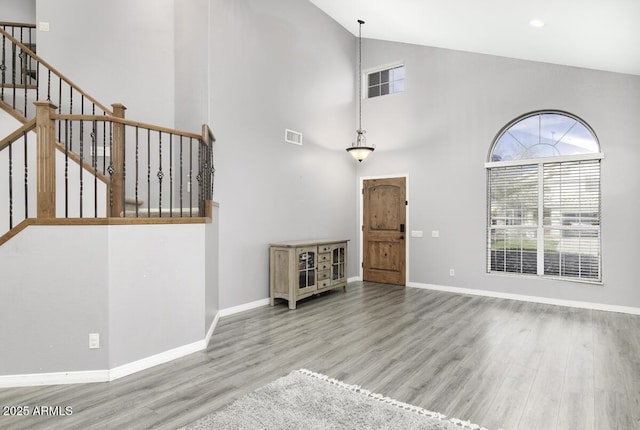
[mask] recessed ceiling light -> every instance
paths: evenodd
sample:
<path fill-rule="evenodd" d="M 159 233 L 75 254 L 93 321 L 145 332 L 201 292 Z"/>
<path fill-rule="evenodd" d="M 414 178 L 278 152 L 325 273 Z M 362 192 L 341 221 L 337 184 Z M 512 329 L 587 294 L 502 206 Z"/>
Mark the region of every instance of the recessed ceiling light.
<path fill-rule="evenodd" d="M 529 22 L 530 26 L 531 26 L 535 28 L 540 28 L 545 26 L 545 22 L 539 19 L 533 19 Z"/>

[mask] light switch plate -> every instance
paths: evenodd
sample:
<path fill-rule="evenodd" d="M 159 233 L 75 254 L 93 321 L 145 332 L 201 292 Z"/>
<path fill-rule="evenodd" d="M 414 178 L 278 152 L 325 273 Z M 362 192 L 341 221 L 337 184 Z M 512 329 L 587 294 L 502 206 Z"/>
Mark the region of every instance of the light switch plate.
<path fill-rule="evenodd" d="M 411 237 L 423 237 L 423 231 L 412 230 L 411 233 Z"/>
<path fill-rule="evenodd" d="M 89 336 L 89 349 L 99 349 L 100 347 L 100 338 L 99 333 L 90 333 Z"/>

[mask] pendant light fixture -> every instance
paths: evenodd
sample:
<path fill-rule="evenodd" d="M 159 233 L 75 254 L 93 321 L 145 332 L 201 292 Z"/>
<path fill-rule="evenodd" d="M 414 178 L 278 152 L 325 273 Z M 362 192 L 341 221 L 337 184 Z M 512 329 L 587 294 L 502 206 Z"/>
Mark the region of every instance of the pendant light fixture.
<path fill-rule="evenodd" d="M 359 45 L 358 68 L 358 111 L 359 115 L 356 142 L 352 144 L 352 146 L 346 149 L 354 158 L 360 162 L 366 158 L 376 148 L 373 146 L 367 146 L 366 141 L 366 137 L 363 135 L 367 132 L 362 129 L 362 42 L 361 29 L 364 22 L 363 20 L 356 20 L 359 24 L 359 32 L 358 41 Z"/>

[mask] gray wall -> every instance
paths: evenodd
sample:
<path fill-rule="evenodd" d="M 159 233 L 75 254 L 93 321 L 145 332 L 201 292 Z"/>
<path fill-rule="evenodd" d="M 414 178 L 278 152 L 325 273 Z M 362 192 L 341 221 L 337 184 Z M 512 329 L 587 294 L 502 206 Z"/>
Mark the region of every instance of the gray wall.
<path fill-rule="evenodd" d="M 108 353 L 109 344 L 108 311 L 109 278 L 107 265 L 109 248 L 107 227 L 101 226 L 65 227 L 31 226 L 0 247 L 0 271 L 2 278 L 0 285 L 0 341 L 0 375 L 18 375 L 36 373 L 102 370 L 109 368 Z M 89 333 L 100 333 L 101 349 L 88 349 Z"/>
<path fill-rule="evenodd" d="M 0 0 L 0 10 L 1 11 L 0 21 L 20 23 L 36 24 L 36 0 Z"/>
<path fill-rule="evenodd" d="M 634 267 L 640 259 L 640 231 L 635 228 L 634 214 L 639 208 L 640 177 L 636 165 L 640 157 L 640 121 L 640 77 L 389 42 L 365 40 L 363 58 L 365 69 L 402 60 L 406 66 L 406 92 L 363 101 L 364 126 L 370 143 L 377 144 L 377 151 L 359 167 L 358 176 L 371 176 L 406 172 L 409 176 L 409 230 L 424 230 L 424 238 L 409 238 L 410 265 L 409 282 L 485 290 L 559 299 L 639 307 L 640 299 Z M 578 283 L 486 274 L 486 172 L 484 166 L 492 139 L 501 128 L 519 115 L 539 109 L 561 109 L 577 115 L 591 125 L 599 138 L 605 157 L 602 166 L 602 185 L 603 285 L 590 285 Z M 431 238 L 431 230 L 440 230 L 440 238 Z M 449 277 L 449 268 L 455 268 L 456 277 Z"/>
<path fill-rule="evenodd" d="M 212 67 L 211 72 L 211 126 L 217 138 L 217 164 L 215 199 L 220 202 L 220 307 L 224 309 L 268 297 L 268 243 L 284 240 L 335 237 L 351 239 L 350 250 L 354 249 L 356 236 L 355 163 L 344 151 L 355 135 L 354 101 L 355 38 L 311 3 L 292 0 L 213 0 L 211 36 Z M 304 146 L 297 146 L 284 143 L 285 127 L 304 133 Z M 349 276 L 357 275 L 356 258 L 353 254 L 349 261 Z"/>
<path fill-rule="evenodd" d="M 211 278 L 215 280 L 214 270 L 204 270 L 206 258 L 215 259 L 215 232 L 207 232 L 216 225 L 192 224 L 188 225 L 104 226 L 30 226 L 0 248 L 0 271 L 2 278 L 0 285 L 0 326 L 4 328 L 0 334 L 0 376 L 75 371 L 107 370 L 182 347 L 195 348 L 203 340 L 212 318 L 206 314 L 215 303 L 215 293 L 208 284 Z M 89 333 L 100 333 L 100 349 L 88 349 Z"/>
<path fill-rule="evenodd" d="M 209 0 L 176 0 L 175 7 L 175 127 L 179 129 L 194 132 L 199 132 L 202 124 L 208 123 L 209 103 L 209 72 L 208 74 L 210 54 L 208 47 L 209 39 Z"/>
<path fill-rule="evenodd" d="M 127 108 L 127 118 L 173 128 L 174 121 L 175 97 L 174 0 L 114 0 L 106 1 L 64 0 L 36 0 L 38 22 L 49 22 L 51 31 L 38 33 L 38 54 L 64 75 L 103 104 L 109 106 L 113 103 L 123 103 Z"/>
<path fill-rule="evenodd" d="M 109 320 L 109 367 L 113 368 L 200 341 L 204 338 L 206 331 L 203 326 L 205 319 L 205 274 L 204 267 L 207 255 L 205 224 L 186 225 L 126 225 L 109 227 L 109 254 L 108 258 L 109 296 L 108 300 Z"/>

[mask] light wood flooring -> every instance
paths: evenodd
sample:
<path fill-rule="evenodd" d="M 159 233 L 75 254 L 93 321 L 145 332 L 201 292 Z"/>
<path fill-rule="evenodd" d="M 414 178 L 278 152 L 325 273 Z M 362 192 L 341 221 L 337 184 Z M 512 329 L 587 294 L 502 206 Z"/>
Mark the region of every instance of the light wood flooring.
<path fill-rule="evenodd" d="M 537 430 L 559 429 L 617 430 L 640 429 L 640 316 L 587 310 L 368 283 L 349 284 L 346 292 L 338 290 L 299 302 L 297 310 L 288 310 L 284 300 L 275 307 L 268 306 L 220 319 L 207 350 L 109 383 L 5 389 L 0 389 L 0 405 L 71 406 L 74 414 L 64 417 L 0 417 L 1 429 L 175 429 L 214 411 L 237 398 L 295 369 L 307 368 L 411 404 L 482 425 L 490 429 Z"/>

